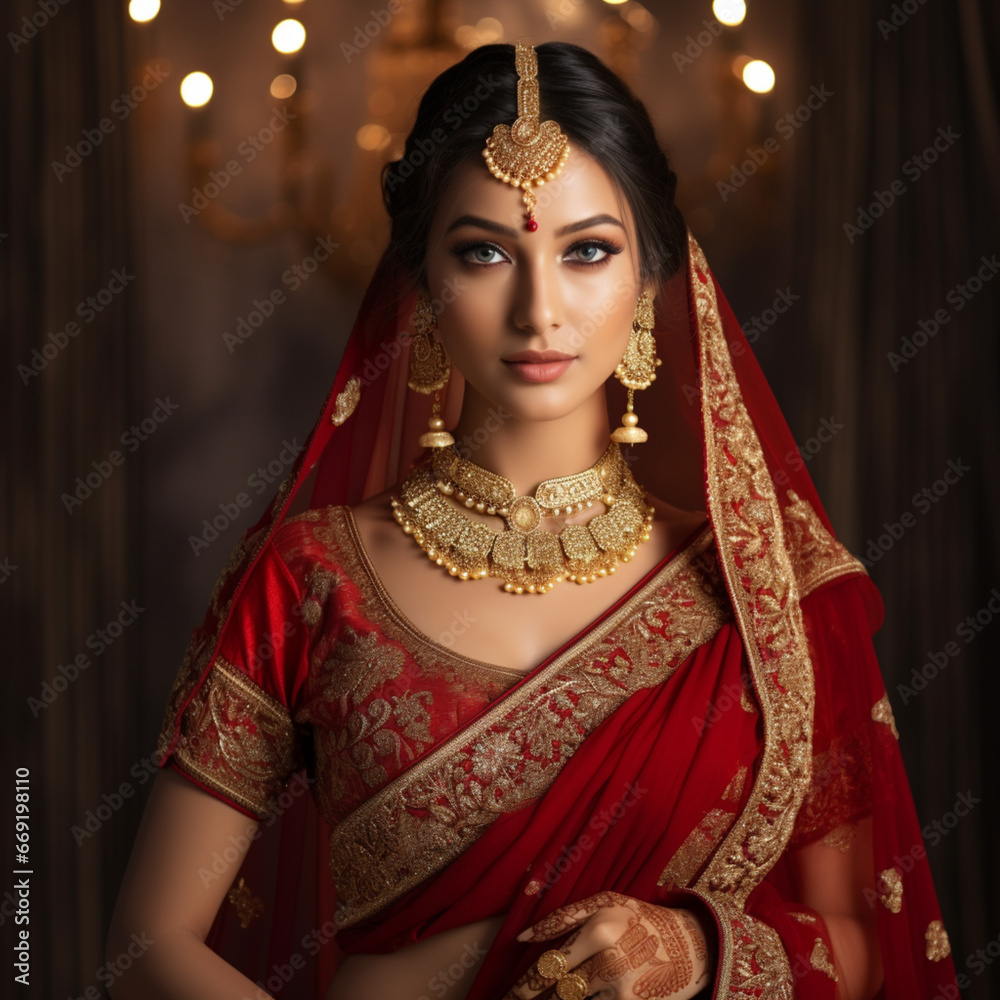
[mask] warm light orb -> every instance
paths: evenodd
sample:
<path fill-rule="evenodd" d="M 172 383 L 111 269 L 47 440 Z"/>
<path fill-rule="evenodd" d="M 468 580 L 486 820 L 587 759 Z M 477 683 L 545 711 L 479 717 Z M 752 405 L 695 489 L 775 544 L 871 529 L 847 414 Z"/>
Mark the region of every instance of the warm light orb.
<path fill-rule="evenodd" d="M 160 8 L 160 4 L 159 0 L 130 0 L 129 7 L 129 16 L 133 21 L 141 23 L 151 21 L 159 12 Z"/>
<path fill-rule="evenodd" d="M 279 22 L 273 30 L 271 38 L 274 48 L 279 52 L 285 54 L 293 54 L 301 49 L 305 41 L 306 34 L 304 26 L 298 20 L 289 18 Z"/>
<path fill-rule="evenodd" d="M 771 66 L 763 60 L 752 60 L 743 67 L 742 79 L 746 86 L 751 90 L 757 93 L 769 93 L 775 85 L 775 73 Z"/>
<path fill-rule="evenodd" d="M 271 81 L 269 90 L 271 95 L 278 99 L 286 99 L 290 97 L 294 94 L 297 87 L 297 82 L 294 76 L 287 74 L 280 74 Z"/>
<path fill-rule="evenodd" d="M 740 25 L 744 21 L 746 14 L 746 5 L 744 0 L 713 0 L 712 10 L 715 17 L 722 25 L 733 27 Z"/>
<path fill-rule="evenodd" d="M 198 71 L 189 74 L 182 79 L 180 86 L 181 98 L 188 107 L 202 107 L 211 99 L 213 92 L 213 83 L 210 77 L 205 73 Z"/>
<path fill-rule="evenodd" d="M 500 41 L 504 35 L 504 29 L 502 24 L 497 18 L 488 16 L 480 19 L 476 24 L 476 30 L 479 36 L 480 44 L 485 44 Z"/>
<path fill-rule="evenodd" d="M 356 134 L 356 143 L 361 148 L 370 151 L 380 150 L 389 143 L 391 137 L 387 130 L 381 125 L 375 124 L 366 124 L 359 129 Z"/>

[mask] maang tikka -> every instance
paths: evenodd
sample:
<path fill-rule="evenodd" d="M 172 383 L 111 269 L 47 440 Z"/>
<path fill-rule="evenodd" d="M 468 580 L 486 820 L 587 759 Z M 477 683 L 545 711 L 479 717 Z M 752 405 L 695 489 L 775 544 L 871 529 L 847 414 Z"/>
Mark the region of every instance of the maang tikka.
<path fill-rule="evenodd" d="M 622 417 L 622 425 L 611 434 L 611 441 L 632 444 L 645 442 L 648 438 L 647 432 L 638 425 L 638 418 L 633 409 L 633 397 L 635 389 L 646 389 L 656 378 L 655 368 L 663 362 L 656 355 L 653 331 L 655 320 L 652 300 L 648 291 L 643 291 L 636 305 L 632 329 L 626 350 L 614 373 L 619 380 L 628 390 L 627 410 Z"/>
<path fill-rule="evenodd" d="M 532 213 L 537 202 L 531 187 L 542 187 L 547 180 L 554 180 L 561 170 L 570 152 L 568 140 L 555 120 L 540 121 L 540 111 L 537 56 L 534 47 L 517 40 L 514 63 L 518 74 L 517 89 L 518 118 L 510 125 L 501 122 L 495 126 L 482 154 L 491 173 L 499 179 L 521 189 L 526 212 L 526 229 L 533 232 L 539 227 Z"/>
<path fill-rule="evenodd" d="M 422 289 L 416 299 L 413 316 L 413 335 L 410 346 L 408 387 L 423 394 L 434 393 L 431 416 L 428 422 L 428 429 L 417 441 L 421 447 L 443 448 L 454 444 L 454 438 L 445 428 L 441 412 L 440 392 L 450 376 L 451 364 L 442 344 L 430 335 L 436 327 L 436 318 L 430 298 Z"/>

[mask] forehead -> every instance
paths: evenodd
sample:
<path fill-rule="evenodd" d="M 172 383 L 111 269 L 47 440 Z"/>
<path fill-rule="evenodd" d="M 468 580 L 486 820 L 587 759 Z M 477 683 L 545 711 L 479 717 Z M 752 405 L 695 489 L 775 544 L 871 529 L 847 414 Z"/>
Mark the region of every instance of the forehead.
<path fill-rule="evenodd" d="M 628 204 L 601 163 L 577 146 L 571 146 L 571 152 L 557 178 L 533 189 L 537 204 L 534 211 L 540 229 L 524 235 L 534 239 L 554 232 L 563 225 L 604 213 L 620 219 L 631 234 L 633 227 Z M 458 216 L 473 214 L 510 226 L 520 233 L 524 228 L 525 208 L 521 189 L 494 178 L 482 158 L 469 159 L 459 164 L 443 192 L 431 229 L 432 237 L 440 237 Z"/>

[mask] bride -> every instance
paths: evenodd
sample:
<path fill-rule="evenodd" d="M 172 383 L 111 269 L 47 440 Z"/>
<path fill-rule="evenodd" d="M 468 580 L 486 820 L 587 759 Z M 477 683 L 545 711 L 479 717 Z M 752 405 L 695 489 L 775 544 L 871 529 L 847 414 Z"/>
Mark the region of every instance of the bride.
<path fill-rule="evenodd" d="M 113 955 L 140 930 L 155 942 L 113 988 L 116 997 L 518 998 L 929 997 L 955 977 L 871 639 L 882 618 L 881 598 L 862 567 L 838 542 L 803 465 L 783 462 L 795 444 L 738 325 L 674 202 L 675 180 L 643 105 L 596 56 L 570 43 L 484 45 L 439 76 L 425 92 L 402 156 L 384 167 L 381 187 L 393 227 L 328 397 L 303 453 L 265 515 L 242 539 L 221 577 L 173 687 L 160 739 L 157 774 L 107 937 Z"/>

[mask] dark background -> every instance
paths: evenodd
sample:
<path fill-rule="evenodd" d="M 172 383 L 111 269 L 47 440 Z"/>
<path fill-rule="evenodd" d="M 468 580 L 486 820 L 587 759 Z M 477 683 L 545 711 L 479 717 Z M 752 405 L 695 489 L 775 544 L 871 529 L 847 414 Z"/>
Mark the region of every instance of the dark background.
<path fill-rule="evenodd" d="M 628 80 L 647 104 L 680 175 L 679 200 L 740 320 L 756 322 L 754 345 L 842 541 L 867 560 L 888 610 L 877 644 L 921 823 L 946 829 L 928 853 L 965 998 L 996 997 L 1000 976 L 988 950 L 1000 955 L 996 786 L 998 686 L 997 363 L 999 277 L 964 299 L 957 289 L 1000 249 L 1000 133 L 997 5 L 973 0 L 794 4 L 788 0 L 754 0 L 740 29 L 720 31 L 707 0 L 610 5 L 593 0 L 403 3 L 363 48 L 356 41 L 382 0 L 290 5 L 273 0 L 171 3 L 148 25 L 129 22 L 122 4 L 71 0 L 45 17 L 36 3 L 12 0 L 2 10 L 0 56 L 4 453 L 0 587 L 4 657 L 2 815 L 13 825 L 13 768 L 31 769 L 33 997 L 75 997 L 99 981 L 107 923 L 149 785 L 149 762 L 173 677 L 221 566 L 289 466 L 259 495 L 247 480 L 307 434 L 325 396 L 387 229 L 376 186 L 378 167 L 405 135 L 421 92 L 435 74 L 483 41 L 568 39 L 592 49 Z M 766 97 L 749 93 L 732 73 L 732 60 L 743 53 L 769 61 L 778 83 Z M 233 157 L 242 167 L 208 208 L 187 220 L 178 206 Z M 296 65 L 270 48 L 270 27 L 287 15 L 301 18 L 309 35 Z M 196 555 L 189 540 L 242 491 L 256 502 Z M 231 350 L 222 337 L 275 289 L 285 298 L 252 336 Z M 309 255 L 321 235 L 340 245 L 326 265 L 292 292 L 282 275 Z M 179 81 L 196 68 L 212 75 L 216 94 L 200 116 L 181 104 Z M 83 502 L 68 508 L 63 496 L 118 449 L 124 459 Z M 238 150 L 284 106 L 296 116 L 251 162 Z M 37 374 L 21 369 L 74 318 L 80 328 Z M 106 287 L 117 269 L 130 277 L 88 323 L 77 306 Z M 106 649 L 93 636 L 122 612 L 122 602 L 143 609 Z M 270 78 L 292 67 L 303 82 L 291 102 L 269 96 Z M 860 233 L 844 228 L 896 182 L 892 203 Z M 81 653 L 90 663 L 50 701 L 41 696 Z M 106 119 L 111 127 L 75 167 L 68 152 Z M 129 452 L 120 435 L 152 415 L 156 430 Z M 362 149 L 358 131 L 376 122 L 387 130 L 383 149 Z M 13 930 L 8 907 L 0 905 L 5 982 Z M 966 471 L 939 496 L 933 489 L 950 465 Z M 952 810 L 963 793 L 976 801 L 968 816 L 956 821 Z M 781 316 L 767 312 L 781 292 L 794 301 Z M 938 136 L 943 152 L 914 163 Z M 22 18 L 46 21 L 27 39 Z M 138 86 L 136 107 L 115 100 Z M 777 126 L 799 110 L 796 128 Z M 747 153 L 771 148 L 759 165 Z"/>

